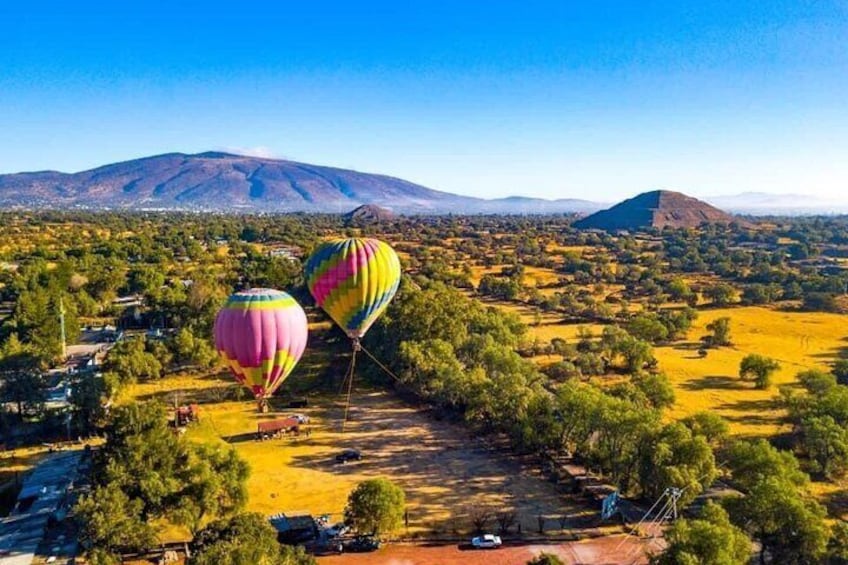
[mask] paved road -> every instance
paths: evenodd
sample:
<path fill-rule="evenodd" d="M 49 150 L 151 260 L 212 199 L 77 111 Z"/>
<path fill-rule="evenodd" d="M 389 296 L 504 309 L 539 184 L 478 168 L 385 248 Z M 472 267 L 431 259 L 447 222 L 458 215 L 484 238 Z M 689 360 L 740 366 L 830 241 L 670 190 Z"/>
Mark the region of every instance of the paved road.
<path fill-rule="evenodd" d="M 510 546 L 495 550 L 482 550 L 478 551 L 461 549 L 455 545 L 393 544 L 373 553 L 359 554 L 346 554 L 319 558 L 320 564 L 413 565 L 522 565 L 541 553 L 553 553 L 569 564 L 593 564 L 623 565 L 647 563 L 646 550 L 657 552 L 662 548 L 656 541 L 629 539 L 622 543 L 623 536 L 609 536 L 602 538 L 578 542 L 557 544 Z"/>

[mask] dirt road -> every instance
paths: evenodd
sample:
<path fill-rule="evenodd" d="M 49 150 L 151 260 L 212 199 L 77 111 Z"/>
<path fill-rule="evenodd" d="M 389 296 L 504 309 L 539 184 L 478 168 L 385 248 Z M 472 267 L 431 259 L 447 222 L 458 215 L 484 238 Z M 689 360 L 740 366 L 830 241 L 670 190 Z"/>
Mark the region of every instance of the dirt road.
<path fill-rule="evenodd" d="M 658 542 L 645 541 L 629 538 L 622 543 L 623 536 L 609 536 L 607 537 L 570 543 L 554 544 L 510 546 L 495 550 L 472 550 L 460 549 L 457 545 L 393 544 L 373 553 L 337 555 L 318 558 L 320 564 L 409 565 L 522 565 L 542 553 L 554 554 L 567 564 L 593 564 L 624 565 L 647 563 L 648 552 L 658 552 L 661 548 Z"/>

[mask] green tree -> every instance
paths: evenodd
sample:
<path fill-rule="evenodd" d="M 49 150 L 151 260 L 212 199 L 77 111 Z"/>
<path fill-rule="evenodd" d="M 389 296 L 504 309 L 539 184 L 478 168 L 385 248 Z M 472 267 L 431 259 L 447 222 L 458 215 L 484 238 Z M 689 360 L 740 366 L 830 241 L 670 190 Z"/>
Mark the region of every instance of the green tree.
<path fill-rule="evenodd" d="M 780 368 L 779 363 L 773 359 L 757 354 L 748 354 L 742 360 L 740 364 L 739 375 L 742 380 L 754 380 L 756 389 L 767 389 L 771 384 L 771 375 Z"/>
<path fill-rule="evenodd" d="M 808 475 L 801 470 L 797 460 L 791 452 L 778 450 L 764 440 L 760 439 L 752 442 L 744 441 L 738 441 L 729 446 L 727 456 L 727 463 L 732 472 L 734 484 L 744 491 L 750 491 L 756 484 L 771 478 L 776 478 L 783 482 L 796 487 L 805 487 L 809 481 Z"/>
<path fill-rule="evenodd" d="M 802 428 L 804 436 L 803 442 L 809 456 L 816 464 L 817 469 L 821 471 L 826 477 L 831 478 L 843 476 L 848 468 L 848 429 L 838 423 L 830 416 L 807 416 L 802 422 Z"/>
<path fill-rule="evenodd" d="M 848 359 L 840 359 L 835 361 L 833 367 L 831 371 L 836 378 L 838 383 L 844 385 L 848 385 Z"/>
<path fill-rule="evenodd" d="M 178 363 L 203 367 L 208 367 L 213 366 L 218 357 L 216 352 L 207 339 L 197 338 L 190 328 L 184 327 L 178 332 L 173 341 L 173 349 Z"/>
<path fill-rule="evenodd" d="M 690 429 L 680 423 L 673 423 L 665 426 L 648 441 L 647 449 L 642 449 L 639 475 L 640 489 L 651 498 L 657 497 L 667 488 L 674 487 L 684 489 L 680 504 L 686 505 L 711 484 L 717 474 L 713 452 L 704 436 L 694 435 Z"/>
<path fill-rule="evenodd" d="M 752 533 L 761 543 L 761 563 L 767 551 L 774 556 L 779 556 L 782 563 L 796 564 L 817 563 L 825 556 L 830 535 L 826 520 L 826 509 L 789 483 L 777 477 L 770 477 L 755 483 L 745 496 L 727 500 L 726 504 L 735 523 Z"/>
<path fill-rule="evenodd" d="M 350 523 L 357 531 L 376 535 L 383 534 L 390 534 L 401 526 L 405 509 L 405 495 L 402 489 L 387 479 L 383 478 L 376 478 L 360 482 L 350 495 L 344 513 L 346 522 Z"/>
<path fill-rule="evenodd" d="M 150 295 L 158 292 L 165 283 L 165 276 L 161 269 L 153 266 L 143 265 L 139 265 L 130 269 L 127 275 L 127 290 L 132 293 L 138 293 L 144 295 Z"/>
<path fill-rule="evenodd" d="M 816 369 L 798 372 L 797 379 L 807 391 L 814 395 L 821 395 L 826 393 L 838 384 L 836 378 L 833 374 Z"/>
<path fill-rule="evenodd" d="M 233 449 L 222 450 L 208 445 L 193 446 L 191 457 L 180 495 L 175 504 L 168 512 L 173 522 L 184 525 L 193 533 L 198 532 L 207 517 L 226 515 L 241 509 L 247 501 L 246 481 L 249 475 L 249 467 Z"/>
<path fill-rule="evenodd" d="M 842 565 L 848 563 L 848 521 L 843 520 L 839 520 L 833 525 L 831 538 L 828 549 L 829 556 L 831 563 Z"/>
<path fill-rule="evenodd" d="M 663 409 L 674 405 L 675 399 L 674 387 L 669 379 L 665 374 L 649 373 L 640 373 L 632 377 L 632 383 L 643 393 L 654 408 Z"/>
<path fill-rule="evenodd" d="M 156 540 L 155 532 L 151 524 L 143 518 L 143 501 L 136 499 L 132 499 L 125 494 L 117 483 L 97 487 L 89 494 L 82 495 L 76 505 L 75 510 L 81 527 L 80 538 L 84 544 L 112 553 L 146 549 L 152 546 Z"/>
<path fill-rule="evenodd" d="M 607 473 L 612 481 L 624 490 L 628 490 L 637 476 L 640 448 L 644 447 L 643 441 L 657 429 L 659 421 L 659 412 L 644 407 L 625 399 L 616 398 L 608 395 L 601 395 L 592 422 L 593 435 L 588 459 Z"/>
<path fill-rule="evenodd" d="M 681 423 L 687 426 L 696 435 L 703 435 L 711 445 L 721 444 L 729 436 L 729 426 L 726 420 L 717 414 L 710 412 L 698 412 L 681 420 Z"/>
<path fill-rule="evenodd" d="M 730 317 L 720 317 L 711 322 L 706 325 L 706 329 L 712 333 L 702 338 L 706 345 L 710 347 L 728 346 L 732 344 L 730 336 Z"/>
<path fill-rule="evenodd" d="M 638 315 L 631 320 L 627 325 L 627 332 L 638 339 L 656 344 L 666 340 L 669 334 L 668 329 L 656 316 L 650 315 Z"/>
<path fill-rule="evenodd" d="M 129 338 L 118 343 L 109 351 L 104 369 L 114 373 L 119 377 L 121 384 L 130 384 L 146 379 L 157 379 L 161 376 L 162 365 L 157 357 L 146 350 L 146 340 L 142 338 Z"/>
<path fill-rule="evenodd" d="M 71 388 L 70 402 L 73 408 L 74 420 L 79 431 L 88 432 L 99 427 L 104 423 L 106 416 L 106 410 L 104 405 L 108 398 L 108 393 L 104 379 L 100 376 L 92 375 L 86 375 L 74 381 Z"/>
<path fill-rule="evenodd" d="M 68 294 L 62 291 L 40 287 L 21 292 L 15 305 L 12 319 L 19 338 L 30 347 L 31 351 L 39 360 L 42 366 L 46 367 L 58 359 L 62 352 L 60 311 L 64 308 L 66 339 L 72 344 L 79 334 L 80 329 L 74 302 Z"/>
<path fill-rule="evenodd" d="M 667 284 L 667 291 L 671 299 L 675 301 L 684 301 L 691 297 L 693 293 L 687 282 L 682 277 L 675 277 Z"/>
<path fill-rule="evenodd" d="M 249 471 L 233 450 L 218 451 L 207 446 L 197 446 L 173 434 L 167 423 L 162 406 L 154 403 L 124 405 L 114 410 L 111 424 L 107 430 L 109 440 L 101 451 L 102 482 L 118 484 L 133 499 L 142 500 L 143 517 L 167 516 L 196 530 L 204 519 L 238 510 L 246 499 L 244 483 Z"/>
<path fill-rule="evenodd" d="M 694 519 L 682 519 L 675 522 L 665 535 L 667 547 L 662 554 L 652 557 L 651 563 L 657 565 L 744 565 L 749 562 L 752 552 L 752 544 L 745 532 L 733 525 L 724 509 L 710 501 L 704 506 L 699 517 Z"/>
<path fill-rule="evenodd" d="M 711 300 L 711 301 L 714 306 L 721 307 L 726 306 L 737 300 L 737 292 L 732 286 L 726 283 L 718 283 L 705 289 L 704 296 Z"/>
<path fill-rule="evenodd" d="M 186 565 L 315 565 L 315 560 L 300 547 L 295 548 L 279 544 L 276 538 L 276 531 L 264 517 L 257 513 L 243 513 L 224 520 L 219 520 L 210 524 L 196 535 L 192 543 L 192 555 Z"/>
<path fill-rule="evenodd" d="M 827 292 L 806 292 L 803 297 L 802 308 L 809 311 L 836 312 L 840 312 L 841 309 L 835 294 Z"/>

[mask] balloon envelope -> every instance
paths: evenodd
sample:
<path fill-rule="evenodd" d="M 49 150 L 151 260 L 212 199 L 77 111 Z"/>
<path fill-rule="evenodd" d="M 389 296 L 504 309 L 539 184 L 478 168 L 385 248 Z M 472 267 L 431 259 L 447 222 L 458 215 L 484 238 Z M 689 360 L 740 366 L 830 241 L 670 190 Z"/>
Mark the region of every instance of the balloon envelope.
<path fill-rule="evenodd" d="M 249 388 L 258 399 L 268 398 L 289 375 L 303 354 L 307 341 L 308 325 L 306 316 L 300 305 L 288 293 L 270 289 L 254 289 L 232 294 L 216 317 L 214 332 L 216 347 L 239 382 Z"/>
<path fill-rule="evenodd" d="M 321 244 L 309 258 L 305 266 L 305 274 L 308 288 L 319 306 L 353 339 L 361 339 L 377 318 L 381 315 L 396 292 L 400 281 L 401 269 L 397 254 L 387 243 L 371 238 L 335 239 Z"/>

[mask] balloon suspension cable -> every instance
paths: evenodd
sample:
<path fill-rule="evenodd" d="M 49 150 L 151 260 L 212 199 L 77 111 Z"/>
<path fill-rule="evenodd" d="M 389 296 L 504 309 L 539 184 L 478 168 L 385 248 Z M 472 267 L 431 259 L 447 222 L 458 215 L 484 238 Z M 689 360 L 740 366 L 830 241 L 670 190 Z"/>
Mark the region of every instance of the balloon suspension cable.
<path fill-rule="evenodd" d="M 342 433 L 344 433 L 351 399 L 356 357 L 357 352 L 361 351 L 364 353 L 387 374 L 397 382 L 403 384 L 403 380 L 372 354 L 372 353 L 362 346 L 358 338 L 352 340 L 353 351 L 350 363 L 345 378 L 342 382 L 339 393 L 341 394 L 344 389 L 345 383 L 347 383 L 347 390 L 344 414 L 342 425 Z"/>
<path fill-rule="evenodd" d="M 400 384 L 403 384 L 403 380 L 399 377 L 385 365 L 381 362 L 369 351 L 360 345 L 360 349 L 376 364 L 387 374 Z"/>
<path fill-rule="evenodd" d="M 342 423 L 342 433 L 344 433 L 348 416 L 352 392 L 352 388 L 354 377 L 355 364 L 357 352 L 362 349 L 358 338 L 352 338 L 352 354 L 347 377 L 347 382 L 348 386 L 344 411 L 344 415 Z M 342 386 L 344 386 L 344 382 L 343 380 Z"/>

